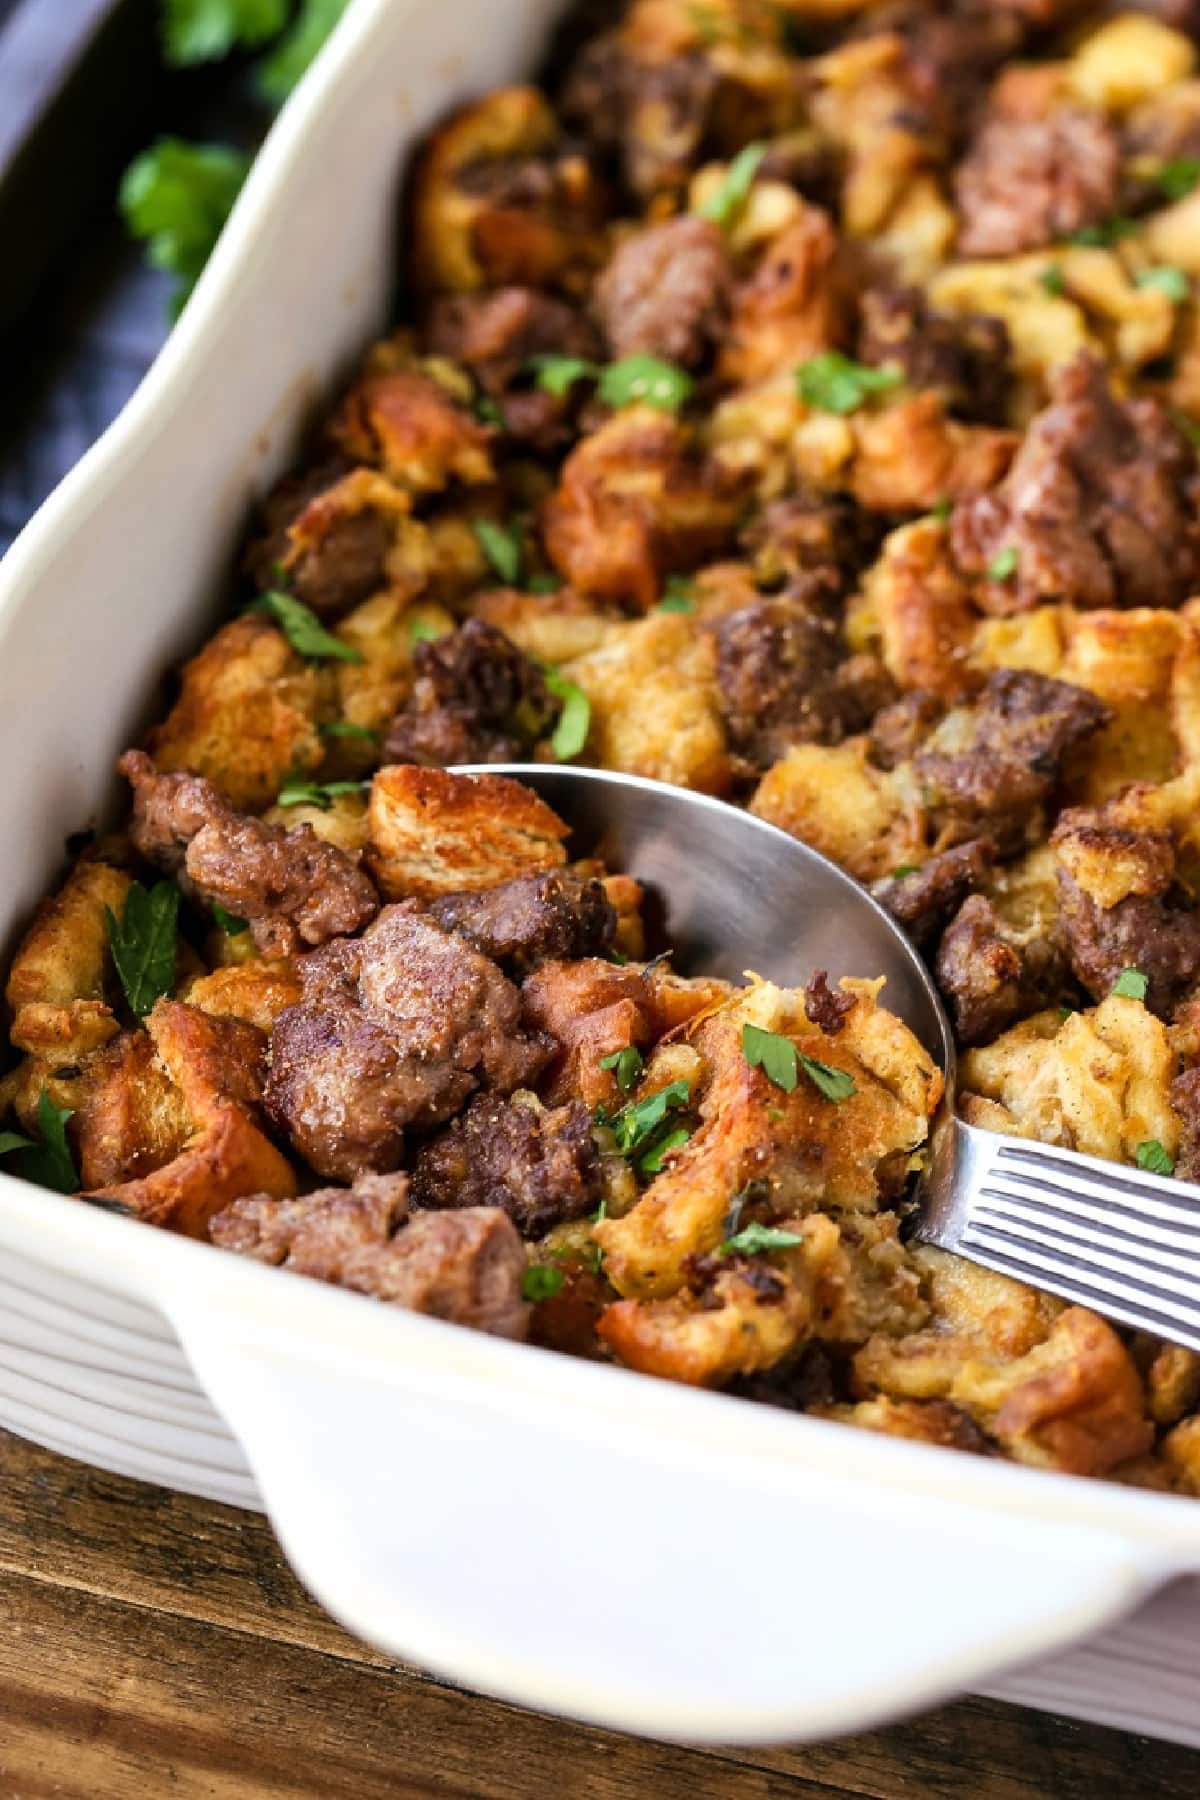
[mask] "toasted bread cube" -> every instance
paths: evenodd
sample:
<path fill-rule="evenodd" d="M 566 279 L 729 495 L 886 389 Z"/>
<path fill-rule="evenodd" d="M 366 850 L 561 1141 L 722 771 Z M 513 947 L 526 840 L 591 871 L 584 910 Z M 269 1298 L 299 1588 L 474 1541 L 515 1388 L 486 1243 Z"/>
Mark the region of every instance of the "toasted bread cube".
<path fill-rule="evenodd" d="M 10 1035 L 13 1045 L 34 1055 L 67 1065 L 113 1038 L 120 1027 L 108 1002 L 112 977 L 105 908 L 120 917 L 131 882 L 130 876 L 99 861 L 76 864 L 62 890 L 41 904 L 11 966 L 5 995 L 14 1016 Z"/>
<path fill-rule="evenodd" d="M 924 835 L 917 798 L 907 790 L 902 771 L 883 771 L 870 762 L 868 739 L 856 736 L 837 746 L 796 745 L 762 777 L 751 801 L 750 811 L 814 847 L 863 882 L 882 878 L 901 865 L 925 860 Z"/>
<path fill-rule="evenodd" d="M 300 1001 L 303 987 L 294 965 L 285 957 L 253 960 L 220 968 L 192 982 L 183 996 L 187 1003 L 214 1017 L 241 1020 L 268 1034 L 280 1012 Z"/>
<path fill-rule="evenodd" d="M 184 667 L 180 696 L 166 720 L 149 734 L 146 748 L 160 771 L 190 770 L 212 781 L 237 810 L 260 811 L 272 801 L 289 775 L 312 773 L 322 761 L 323 747 L 316 728 L 322 674 L 292 650 L 283 634 L 261 617 L 246 615 L 229 623 Z"/>
<path fill-rule="evenodd" d="M 389 765 L 376 772 L 368 806 L 367 863 L 382 893 L 390 900 L 485 889 L 565 863 L 568 828 L 536 794 L 515 781 L 492 775 L 468 776 L 408 765 Z"/>

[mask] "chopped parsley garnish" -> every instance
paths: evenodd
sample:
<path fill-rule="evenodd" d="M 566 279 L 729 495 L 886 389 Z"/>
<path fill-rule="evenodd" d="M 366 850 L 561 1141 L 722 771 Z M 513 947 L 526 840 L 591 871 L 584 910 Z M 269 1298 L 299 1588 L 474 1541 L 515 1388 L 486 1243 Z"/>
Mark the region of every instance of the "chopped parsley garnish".
<path fill-rule="evenodd" d="M 656 604 L 659 612 L 690 614 L 695 610 L 695 595 L 694 584 L 690 578 L 674 575 L 668 578 L 662 599 Z"/>
<path fill-rule="evenodd" d="M 1110 991 L 1112 995 L 1129 998 L 1144 1003 L 1148 990 L 1148 978 L 1136 968 L 1126 967 L 1119 974 Z"/>
<path fill-rule="evenodd" d="M 526 1268 L 521 1278 L 521 1291 L 523 1299 L 536 1303 L 557 1296 L 563 1288 L 565 1279 L 563 1269 L 551 1266 L 534 1264 Z"/>
<path fill-rule="evenodd" d="M 318 733 L 323 738 L 331 740 L 351 740 L 377 744 L 381 741 L 382 732 L 349 720 L 339 720 L 323 724 L 318 727 Z"/>
<path fill-rule="evenodd" d="M 723 228 L 727 228 L 735 222 L 745 208 L 752 186 L 768 150 L 767 143 L 757 142 L 746 145 L 731 161 L 719 186 L 699 210 L 702 217 Z"/>
<path fill-rule="evenodd" d="M 666 361 L 648 354 L 634 354 L 608 366 L 600 374 L 597 393 L 603 403 L 617 409 L 636 404 L 643 404 L 668 412 L 678 412 L 686 403 L 694 390 L 694 381 L 684 370 Z"/>
<path fill-rule="evenodd" d="M 1151 289 L 1161 291 L 1174 303 L 1185 303 L 1191 294 L 1191 281 L 1182 268 L 1166 265 L 1160 265 L 1139 269 L 1135 276 L 1135 285 L 1141 289 Z"/>
<path fill-rule="evenodd" d="M 626 1154 L 649 1147 L 649 1141 L 671 1114 L 687 1105 L 690 1092 L 688 1081 L 680 1079 L 667 1085 L 641 1100 L 628 1104 L 608 1121 L 620 1150 Z"/>
<path fill-rule="evenodd" d="M 330 810 L 338 797 L 347 794 L 360 794 L 369 786 L 369 782 L 349 780 L 319 783 L 298 779 L 286 783 L 277 795 L 276 804 L 281 807 L 312 806 L 324 811 Z"/>
<path fill-rule="evenodd" d="M 719 1248 L 722 1255 L 755 1255 L 774 1250 L 793 1248 L 803 1243 L 802 1237 L 795 1233 L 756 1223 L 752 1223 L 744 1229 L 725 1239 Z"/>
<path fill-rule="evenodd" d="M 939 500 L 931 510 L 930 515 L 936 521 L 944 524 L 949 522 L 953 509 L 953 501 L 947 497 Z"/>
<path fill-rule="evenodd" d="M 585 747 L 590 727 L 591 713 L 590 701 L 582 689 L 555 669 L 547 667 L 543 671 L 543 678 L 550 693 L 562 701 L 562 709 L 551 739 L 551 748 L 557 761 L 566 762 L 579 755 Z"/>
<path fill-rule="evenodd" d="M 1067 242 L 1080 247 L 1110 247 L 1126 237 L 1137 232 L 1139 226 L 1136 220 L 1121 216 L 1115 216 L 1083 227 L 1068 236 Z"/>
<path fill-rule="evenodd" d="M 1019 553 L 1015 546 L 1009 545 L 998 551 L 987 566 L 986 575 L 990 581 L 1001 582 L 1007 581 L 1016 573 L 1019 562 Z"/>
<path fill-rule="evenodd" d="M 1172 201 L 1183 199 L 1192 192 L 1200 181 L 1200 157 L 1182 156 L 1167 161 L 1154 173 L 1153 180 L 1163 194 Z"/>
<path fill-rule="evenodd" d="M 76 1193 L 80 1184 L 66 1132 L 66 1124 L 73 1115 L 72 1109 L 58 1108 L 44 1088 L 39 1097 L 37 1111 L 39 1142 L 15 1132 L 0 1133 L 0 1155 L 20 1153 L 18 1172 L 23 1178 L 62 1193 Z"/>
<path fill-rule="evenodd" d="M 290 0 L 162 0 L 162 33 L 165 58 L 171 65 L 182 66 L 223 58 L 236 48 L 254 48 L 276 35 L 286 24 Z"/>
<path fill-rule="evenodd" d="M 425 619 L 413 618 L 408 621 L 407 632 L 410 643 L 415 644 L 427 641 L 433 641 L 444 634 L 442 628 Z"/>
<path fill-rule="evenodd" d="M 171 317 L 177 316 L 200 275 L 242 187 L 252 159 L 234 148 L 216 144 L 195 144 L 168 135 L 160 138 L 130 164 L 120 184 L 119 205 L 127 228 L 134 237 L 147 241 L 150 264 L 178 278 L 171 302 Z"/>
<path fill-rule="evenodd" d="M 1174 1162 L 1159 1141 L 1154 1139 L 1142 1141 L 1136 1148 L 1135 1157 L 1137 1167 L 1142 1170 L 1163 1175 L 1171 1175 L 1174 1171 Z"/>
<path fill-rule="evenodd" d="M 813 1084 L 826 1099 L 838 1103 L 854 1095 L 858 1091 L 853 1077 L 846 1071 L 799 1053 L 800 1066 Z"/>
<path fill-rule="evenodd" d="M 800 397 L 810 408 L 845 416 L 857 411 L 870 396 L 892 390 L 902 385 L 903 377 L 898 371 L 872 367 L 856 362 L 838 350 L 821 353 L 798 367 L 794 375 Z"/>
<path fill-rule="evenodd" d="M 157 1000 L 173 991 L 175 980 L 178 911 L 181 897 L 179 889 L 173 881 L 161 881 L 148 891 L 135 881 L 127 893 L 120 920 L 108 906 L 104 907 L 109 946 L 113 961 L 131 1010 L 140 1017 L 149 1012 Z"/>
<path fill-rule="evenodd" d="M 361 652 L 327 631 L 309 607 L 291 595 L 278 589 L 266 592 L 254 603 L 253 610 L 272 617 L 296 652 L 310 661 L 337 660 L 356 664 L 363 660 Z"/>
<path fill-rule="evenodd" d="M 514 528 L 506 527 L 484 518 L 472 520 L 472 529 L 483 553 L 492 569 L 507 586 L 513 587 L 519 583 L 523 552 L 520 535 Z"/>
<path fill-rule="evenodd" d="M 795 1090 L 798 1082 L 800 1055 L 791 1039 L 746 1022 L 742 1027 L 741 1046 L 744 1058 L 751 1067 L 761 1068 L 765 1076 L 776 1086 L 789 1093 Z"/>
<path fill-rule="evenodd" d="M 561 585 L 561 581 L 556 575 L 548 574 L 536 574 L 528 578 L 525 583 L 525 589 L 528 593 L 543 595 L 557 593 Z"/>
<path fill-rule="evenodd" d="M 637 1161 L 637 1167 L 642 1173 L 654 1175 L 662 1171 L 666 1157 L 673 1151 L 679 1148 L 689 1140 L 692 1134 L 688 1126 L 677 1126 L 658 1138 L 654 1143 Z"/>
<path fill-rule="evenodd" d="M 243 918 L 229 912 L 218 903 L 212 902 L 211 909 L 214 921 L 223 933 L 229 936 L 238 936 L 243 934 L 249 929 L 248 922 Z"/>
<path fill-rule="evenodd" d="M 906 863 L 898 866 L 892 870 L 891 875 L 892 879 L 902 880 L 917 872 L 917 865 Z"/>
<path fill-rule="evenodd" d="M 628 1093 L 636 1086 L 644 1066 L 643 1058 L 637 1047 L 631 1044 L 600 1058 L 599 1067 L 604 1070 L 613 1072 L 618 1086 L 622 1092 Z"/>
<path fill-rule="evenodd" d="M 558 354 L 542 354 L 530 358 L 525 366 L 535 375 L 538 386 L 556 397 L 564 398 L 579 381 L 597 379 L 600 373 L 599 366 L 585 358 Z"/>
<path fill-rule="evenodd" d="M 1061 268 L 1055 264 L 1049 264 L 1041 270 L 1038 277 L 1040 284 L 1046 292 L 1055 297 L 1061 297 L 1066 291 L 1066 284 Z"/>
<path fill-rule="evenodd" d="M 473 404 L 475 413 L 480 422 L 498 427 L 502 429 L 506 428 L 506 420 L 498 404 L 489 395 L 480 395 Z"/>

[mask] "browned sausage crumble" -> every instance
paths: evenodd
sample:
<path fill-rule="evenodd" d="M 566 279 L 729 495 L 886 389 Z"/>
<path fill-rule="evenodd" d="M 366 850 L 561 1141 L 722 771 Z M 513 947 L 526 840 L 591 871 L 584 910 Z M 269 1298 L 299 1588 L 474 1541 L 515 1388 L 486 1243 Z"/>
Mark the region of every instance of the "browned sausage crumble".
<path fill-rule="evenodd" d="M 172 710 L 121 763 L 133 804 L 123 832 L 94 843 L 35 915 L 7 980 L 14 1062 L 0 1082 L 20 1173 L 243 1255 L 445 1319 L 912 1439 L 1184 1493 L 1200 1493 L 1200 1360 L 904 1238 L 898 1219 L 939 1095 L 941 1077 L 870 980 L 733 987 L 652 960 L 636 872 L 568 861 L 566 827 L 528 788 L 452 766 L 570 758 L 726 797 L 807 841 L 868 885 L 923 950 L 961 1043 L 961 1106 L 974 1123 L 1196 1179 L 1200 1159 L 1200 7 L 1096 0 L 625 0 L 586 33 L 545 90 L 519 85 L 473 99 L 428 137 L 413 172 L 403 321 L 370 350 L 298 465 L 264 500 L 241 559 L 241 607 L 184 668 Z"/>

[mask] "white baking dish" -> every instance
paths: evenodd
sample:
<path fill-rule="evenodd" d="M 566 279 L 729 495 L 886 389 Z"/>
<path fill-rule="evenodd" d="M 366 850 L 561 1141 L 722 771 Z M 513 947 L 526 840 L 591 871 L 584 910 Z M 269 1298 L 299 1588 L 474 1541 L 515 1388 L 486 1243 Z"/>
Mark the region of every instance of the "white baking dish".
<path fill-rule="evenodd" d="M 959 1690 L 981 1686 L 1200 1743 L 1200 1584 L 1188 1583 L 1126 1635 L 996 1685 L 1001 1673 L 1097 1631 L 1172 1576 L 1200 1569 L 1200 1505 L 1103 1484 L 1052 1477 L 882 1438 L 490 1339 L 289 1277 L 0 1177 L 0 1424 L 102 1464 L 251 1506 L 260 1494 L 299 1573 L 341 1619 L 388 1650 L 510 1699 L 629 1729 L 706 1741 L 798 1738 L 851 1729 Z M 63 839 L 107 804 L 112 759 L 137 728 L 158 675 L 208 627 L 248 498 L 277 472 L 309 407 L 387 314 L 402 149 L 454 100 L 531 67 L 556 0 L 355 0 L 324 60 L 282 116 L 182 323 L 124 415 L 44 508 L 0 567 L 1 932 L 12 933 L 56 874 Z"/>

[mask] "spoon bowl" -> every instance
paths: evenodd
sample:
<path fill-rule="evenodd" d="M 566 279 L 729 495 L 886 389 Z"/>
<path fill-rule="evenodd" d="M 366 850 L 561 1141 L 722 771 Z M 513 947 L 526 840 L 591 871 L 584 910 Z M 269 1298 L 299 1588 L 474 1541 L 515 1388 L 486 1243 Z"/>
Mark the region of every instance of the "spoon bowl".
<path fill-rule="evenodd" d="M 956 1057 L 950 1024 L 926 965 L 898 924 L 855 880 L 812 848 L 753 815 L 710 797 L 627 774 L 563 765 L 475 765 L 461 772 L 508 775 L 535 790 L 572 829 L 572 854 L 595 857 L 636 877 L 663 912 L 680 972 L 741 980 L 748 970 L 793 988 L 823 969 L 832 982 L 843 976 L 885 978 L 883 1003 L 905 1022 L 942 1068 L 946 1087 L 917 1189 L 916 1237 L 1134 1326 L 1200 1351 L 1200 1186 L 967 1124 L 955 1110 Z"/>

